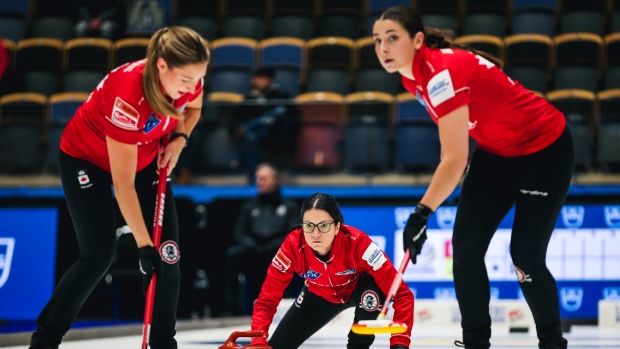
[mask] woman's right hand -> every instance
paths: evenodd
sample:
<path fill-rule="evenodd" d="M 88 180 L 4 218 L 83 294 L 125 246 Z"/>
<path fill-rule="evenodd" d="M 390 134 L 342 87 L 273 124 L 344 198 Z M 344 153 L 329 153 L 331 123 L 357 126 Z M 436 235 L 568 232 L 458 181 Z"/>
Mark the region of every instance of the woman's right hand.
<path fill-rule="evenodd" d="M 153 246 L 146 246 L 138 248 L 140 270 L 142 275 L 143 283 L 143 293 L 146 295 L 153 273 L 158 275 L 162 272 L 163 261 L 161 256 L 158 250 Z"/>

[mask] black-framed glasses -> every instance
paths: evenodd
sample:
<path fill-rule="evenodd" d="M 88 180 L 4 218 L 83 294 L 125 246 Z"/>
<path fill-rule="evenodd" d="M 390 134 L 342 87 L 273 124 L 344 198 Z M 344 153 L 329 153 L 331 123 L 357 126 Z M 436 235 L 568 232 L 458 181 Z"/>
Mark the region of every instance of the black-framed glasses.
<path fill-rule="evenodd" d="M 316 224 L 309 222 L 305 222 L 301 223 L 304 233 L 313 233 L 315 229 L 315 227 L 317 227 L 320 233 L 325 233 L 329 232 L 332 224 L 335 224 L 335 222 L 321 222 Z"/>

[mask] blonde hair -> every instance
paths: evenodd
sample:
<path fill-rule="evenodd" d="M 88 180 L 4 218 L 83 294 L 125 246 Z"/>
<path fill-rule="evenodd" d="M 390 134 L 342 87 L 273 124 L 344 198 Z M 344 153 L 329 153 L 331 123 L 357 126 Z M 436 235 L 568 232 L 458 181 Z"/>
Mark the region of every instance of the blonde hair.
<path fill-rule="evenodd" d="M 182 118 L 177 110 L 165 97 L 161 92 L 159 85 L 159 72 L 157 68 L 157 62 L 159 58 L 163 58 L 166 62 L 169 69 L 178 68 L 191 64 L 208 63 L 210 58 L 207 41 L 194 31 L 186 27 L 176 26 L 169 26 L 160 29 L 152 36 L 147 49 L 147 59 L 142 81 L 143 89 L 147 100 L 152 109 L 158 114 L 163 115 L 168 115 L 174 118 Z"/>

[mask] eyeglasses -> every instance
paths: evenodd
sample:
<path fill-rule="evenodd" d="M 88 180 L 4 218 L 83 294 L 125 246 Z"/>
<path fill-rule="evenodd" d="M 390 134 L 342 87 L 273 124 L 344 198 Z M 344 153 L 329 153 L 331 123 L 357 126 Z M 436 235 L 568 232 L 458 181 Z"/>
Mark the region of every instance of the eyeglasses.
<path fill-rule="evenodd" d="M 301 223 L 304 233 L 313 233 L 315 229 L 315 227 L 317 227 L 320 233 L 325 233 L 329 232 L 332 224 L 335 224 L 335 222 L 323 222 L 316 224 L 308 222 Z"/>

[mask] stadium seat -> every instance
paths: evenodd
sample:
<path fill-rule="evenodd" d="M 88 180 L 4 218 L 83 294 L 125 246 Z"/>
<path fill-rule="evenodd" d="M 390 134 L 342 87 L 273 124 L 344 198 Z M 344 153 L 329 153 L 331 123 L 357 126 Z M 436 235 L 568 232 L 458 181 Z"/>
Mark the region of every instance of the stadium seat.
<path fill-rule="evenodd" d="M 373 34 L 372 30 L 375 20 L 380 16 L 383 11 L 390 7 L 395 6 L 404 6 L 415 7 L 414 0 L 367 0 L 366 13 L 365 15 L 366 19 L 364 36 L 372 36 Z"/>
<path fill-rule="evenodd" d="M 620 89 L 601 90 L 598 94 L 598 98 L 600 106 L 600 120 L 598 124 L 598 138 L 597 161 L 605 166 L 609 169 L 615 172 L 620 172 Z"/>
<path fill-rule="evenodd" d="M 254 69 L 258 42 L 252 39 L 238 37 L 236 38 L 226 38 L 218 39 L 212 42 L 211 57 L 209 79 L 209 92 L 231 92 L 244 95 L 249 91 L 251 78 Z"/>
<path fill-rule="evenodd" d="M 394 148 L 394 162 L 396 169 L 400 172 L 432 172 L 439 162 L 440 156 L 440 145 L 438 131 L 436 124 L 432 120 L 425 107 L 421 105 L 413 95 L 408 92 L 404 92 L 397 95 L 395 103 Z"/>
<path fill-rule="evenodd" d="M 354 173 L 365 172 L 386 172 L 390 163 L 389 145 L 390 141 L 390 128 L 392 121 L 394 98 L 391 94 L 379 92 L 357 92 L 344 96 L 347 110 L 344 127 L 344 165 L 347 171 Z"/>
<path fill-rule="evenodd" d="M 275 37 L 260 41 L 258 44 L 260 66 L 273 68 L 275 71 L 274 82 L 287 91 L 293 98 L 299 94 L 302 81 L 302 75 L 305 70 L 305 41 L 299 38 L 287 37 Z"/>
<path fill-rule="evenodd" d="M 599 88 L 599 78 L 602 67 L 603 48 L 604 46 L 602 38 L 598 35 L 589 33 L 567 33 L 554 36 L 554 42 L 556 55 L 555 60 L 556 65 L 554 83 L 554 89 L 583 89 L 596 93 Z"/>
<path fill-rule="evenodd" d="M 355 44 L 356 66 L 354 78 L 354 92 L 369 91 L 374 91 L 383 92 L 394 95 L 402 91 L 403 87 L 401 81 L 400 74 L 390 74 L 382 67 L 376 55 L 374 39 L 371 37 L 365 37 L 357 40 Z"/>
<path fill-rule="evenodd" d="M 53 16 L 43 16 L 32 19 L 32 26 L 31 37 L 37 38 L 41 37 L 50 38 L 54 38 L 62 41 L 66 41 L 75 37 L 74 32 L 75 22 L 71 17 Z"/>
<path fill-rule="evenodd" d="M 286 0 L 273 0 L 272 6 L 271 33 L 270 37 L 292 37 L 301 39 L 306 41 L 312 38 L 314 28 L 315 0 L 298 0 L 294 1 Z"/>
<path fill-rule="evenodd" d="M 564 113 L 567 121 L 571 126 L 575 142 L 575 154 L 576 170 L 583 171 L 590 171 L 593 163 L 593 155 L 595 147 L 594 139 L 594 135 L 596 116 L 596 105 L 597 101 L 596 96 L 593 92 L 584 90 L 576 90 L 557 90 L 551 91 L 546 94 L 547 100 L 558 109 Z"/>
<path fill-rule="evenodd" d="M 239 173 L 240 169 L 240 155 L 239 150 L 231 136 L 228 125 L 233 117 L 235 108 L 244 101 L 244 95 L 230 92 L 212 92 L 207 95 L 203 108 L 201 120 L 194 130 L 199 134 L 192 134 L 192 137 L 203 141 L 199 148 L 200 153 L 199 157 L 204 161 L 205 165 L 204 171 L 208 173 Z"/>
<path fill-rule="evenodd" d="M 361 33 L 363 6 L 362 7 L 363 0 L 318 0 L 317 30 L 316 37 L 328 37 L 332 36 L 339 37 L 343 37 L 355 40 L 359 38 Z"/>
<path fill-rule="evenodd" d="M 463 14 L 463 28 L 462 35 L 483 34 L 496 36 L 502 38 L 506 35 L 507 19 L 508 0 L 465 0 Z"/>
<path fill-rule="evenodd" d="M 419 9 L 424 25 L 428 27 L 454 31 L 453 32 L 456 36 L 461 27 L 460 17 L 461 5 L 460 7 L 461 1 L 457 0 L 438 0 L 434 1 L 419 1 Z"/>
<path fill-rule="evenodd" d="M 296 152 L 293 162 L 293 169 L 304 172 L 329 172 L 335 170 L 340 164 L 340 158 L 338 149 L 341 139 L 344 114 L 344 97 L 340 94 L 318 92 L 314 93 L 305 93 L 299 95 L 294 99 L 301 113 L 300 128 Z"/>
<path fill-rule="evenodd" d="M 620 33 L 620 1 L 616 0 L 613 0 L 611 8 L 612 7 L 613 11 L 610 11 L 610 29 L 611 33 Z"/>
<path fill-rule="evenodd" d="M 538 34 L 553 37 L 555 33 L 556 22 L 555 18 L 556 14 L 556 0 L 513 0 L 512 18 L 512 34 Z"/>
<path fill-rule="evenodd" d="M 354 60 L 354 44 L 353 40 L 342 37 L 322 37 L 309 40 L 306 42 L 306 46 L 308 70 L 306 92 L 331 92 L 345 95 L 350 92 L 351 77 Z"/>
<path fill-rule="evenodd" d="M 620 88 L 620 32 L 609 34 L 604 38 L 605 52 L 605 59 L 606 61 L 604 79 L 604 89 L 613 89 Z"/>
<path fill-rule="evenodd" d="M 141 37 L 129 37 L 127 38 L 123 38 L 115 41 L 113 48 L 115 58 L 113 66 L 117 67 L 124 64 L 146 58 L 147 49 L 150 39 Z"/>
<path fill-rule="evenodd" d="M 184 0 L 182 1 L 177 1 L 176 24 L 182 26 L 188 27 L 194 30 L 207 40 L 211 41 L 216 39 L 220 29 L 219 16 L 219 5 L 220 1 L 185 0 Z"/>
<path fill-rule="evenodd" d="M 23 80 L 24 87 L 23 92 L 32 92 L 44 94 L 48 97 L 55 93 L 59 92 L 60 86 L 63 63 L 64 42 L 57 39 L 49 38 L 28 38 L 20 41 L 17 46 L 16 57 L 16 68 Z"/>
<path fill-rule="evenodd" d="M 578 33 L 582 32 L 595 34 L 601 36 L 605 35 L 605 17 L 607 10 L 606 1 L 562 0 L 559 13 L 560 29 L 559 34 L 570 33 Z"/>
<path fill-rule="evenodd" d="M 36 173 L 41 171 L 43 162 L 44 138 L 44 132 L 46 120 L 47 96 L 41 94 L 25 92 L 10 94 L 0 97 L 0 114 L 2 118 L 0 122 L 0 170 L 9 173 Z"/>
<path fill-rule="evenodd" d="M 504 39 L 505 47 L 505 65 L 504 69 L 507 75 L 513 79 L 521 83 L 525 88 L 543 93 L 547 93 L 551 74 L 551 67 L 553 48 L 553 43 L 552 39 L 544 35 L 538 34 L 517 34 L 508 36 Z"/>
<path fill-rule="evenodd" d="M 492 35 L 477 34 L 475 35 L 465 35 L 457 37 L 455 41 L 458 43 L 466 45 L 471 47 L 477 50 L 485 52 L 489 54 L 502 60 L 504 59 L 504 41 L 499 37 Z"/>
<path fill-rule="evenodd" d="M 0 37 L 10 40 L 13 42 L 18 42 L 23 39 L 26 35 L 27 27 L 27 16 L 19 13 L 0 11 Z"/>
<path fill-rule="evenodd" d="M 54 94 L 49 97 L 48 108 L 48 119 L 47 124 L 45 153 L 43 165 L 45 166 L 45 170 L 54 173 L 58 173 L 58 160 L 60 139 L 66 125 L 73 116 L 77 110 L 84 102 L 89 97 L 89 93 L 83 92 L 63 92 Z"/>
<path fill-rule="evenodd" d="M 223 25 L 222 38 L 239 37 L 243 37 L 252 39 L 258 41 L 262 40 L 265 36 L 266 26 L 265 27 L 266 19 L 270 17 L 266 2 L 261 0 L 224 0 Z"/>
<path fill-rule="evenodd" d="M 113 64 L 113 42 L 104 38 L 76 38 L 65 42 L 64 49 L 65 68 L 64 79 L 64 92 L 92 92 L 112 68 Z"/>

